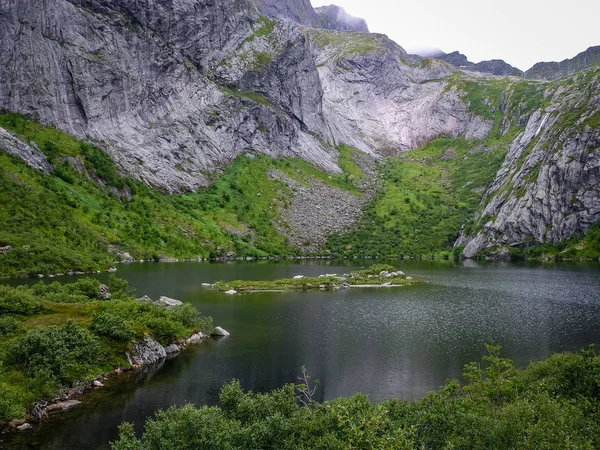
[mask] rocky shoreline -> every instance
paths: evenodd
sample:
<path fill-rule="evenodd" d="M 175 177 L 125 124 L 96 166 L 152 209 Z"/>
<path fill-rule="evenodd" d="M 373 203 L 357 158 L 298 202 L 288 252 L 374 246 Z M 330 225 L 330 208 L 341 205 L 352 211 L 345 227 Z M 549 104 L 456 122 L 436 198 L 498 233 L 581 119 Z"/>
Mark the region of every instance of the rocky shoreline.
<path fill-rule="evenodd" d="M 34 429 L 34 424 L 40 423 L 51 416 L 66 412 L 82 404 L 86 395 L 95 389 L 103 388 L 105 380 L 133 371 L 139 371 L 156 364 L 175 357 L 182 351 L 192 345 L 199 345 L 207 338 L 220 338 L 230 336 L 229 332 L 221 327 L 216 327 L 211 334 L 205 334 L 201 332 L 195 333 L 187 339 L 176 341 L 164 347 L 150 336 L 145 336 L 140 342 L 132 342 L 131 352 L 126 352 L 126 357 L 131 367 L 118 367 L 108 374 L 104 374 L 85 384 L 73 386 L 63 394 L 51 400 L 43 400 L 35 403 L 30 411 L 30 418 L 14 419 L 4 425 L 0 424 L 1 433 L 20 432 Z"/>

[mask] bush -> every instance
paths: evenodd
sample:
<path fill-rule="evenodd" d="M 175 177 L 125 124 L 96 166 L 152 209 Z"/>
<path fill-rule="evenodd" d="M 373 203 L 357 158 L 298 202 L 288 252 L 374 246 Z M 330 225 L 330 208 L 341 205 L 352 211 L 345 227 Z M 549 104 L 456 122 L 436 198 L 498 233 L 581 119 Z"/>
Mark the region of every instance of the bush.
<path fill-rule="evenodd" d="M 38 312 L 41 307 L 40 301 L 32 295 L 31 291 L 25 286 L 19 286 L 15 288 L 7 286 L 0 286 L 0 314 L 5 314 L 32 315 Z"/>
<path fill-rule="evenodd" d="M 185 304 L 177 307 L 169 311 L 169 314 L 177 321 L 188 327 L 207 333 L 209 333 L 214 329 L 213 324 L 212 317 L 202 317 L 197 309 L 192 304 Z"/>
<path fill-rule="evenodd" d="M 19 327 L 19 323 L 14 317 L 8 316 L 2 316 L 0 319 L 0 336 L 5 335 L 12 334 L 17 331 Z"/>
<path fill-rule="evenodd" d="M 11 343 L 7 351 L 5 361 L 6 365 L 20 366 L 28 376 L 33 377 L 49 374 L 60 383 L 65 383 L 78 377 L 86 375 L 90 367 L 100 363 L 102 358 L 98 339 L 86 329 L 76 326 L 71 321 L 61 327 L 51 327 L 31 331 L 25 336 Z"/>
<path fill-rule="evenodd" d="M 93 317 L 90 329 L 97 334 L 116 341 L 130 341 L 135 337 L 135 333 L 131 326 L 121 317 L 108 313 L 104 312 Z"/>

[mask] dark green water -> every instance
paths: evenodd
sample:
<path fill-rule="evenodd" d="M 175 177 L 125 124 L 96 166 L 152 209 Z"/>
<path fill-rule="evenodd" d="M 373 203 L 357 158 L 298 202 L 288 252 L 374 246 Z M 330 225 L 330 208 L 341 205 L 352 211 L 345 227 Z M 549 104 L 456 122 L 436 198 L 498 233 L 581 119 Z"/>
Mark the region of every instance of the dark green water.
<path fill-rule="evenodd" d="M 87 398 L 83 406 L 39 426 L 35 433 L 23 434 L 1 444 L 8 448 L 91 449 L 107 448 L 108 442 L 117 438 L 117 425 L 124 421 L 135 421 L 140 431 L 144 420 L 158 409 L 189 403 L 200 405 L 217 403 L 220 386 L 233 378 L 239 379 L 245 388 L 263 392 L 294 381 L 304 364 L 314 379 L 321 379 L 318 391 L 319 400 L 365 392 L 374 402 L 393 397 L 410 400 L 423 397 L 428 391 L 437 389 L 448 378 L 460 378 L 465 363 L 480 359 L 486 342 L 502 343 L 505 355 L 522 367 L 560 351 L 576 351 L 591 343 L 600 344 L 600 264 L 544 264 L 532 263 L 514 264 L 486 263 L 396 262 L 397 267 L 427 283 L 390 290 L 374 289 L 355 289 L 337 292 L 287 293 L 269 293 L 229 296 L 201 288 L 201 283 L 236 279 L 273 279 L 302 274 L 340 273 L 359 266 L 340 266 L 328 261 L 302 263 L 170 264 L 137 264 L 119 267 L 118 275 L 128 279 L 141 295 L 164 295 L 191 302 L 233 334 L 228 338 L 210 341 L 187 351 L 153 371 L 120 377 Z"/>

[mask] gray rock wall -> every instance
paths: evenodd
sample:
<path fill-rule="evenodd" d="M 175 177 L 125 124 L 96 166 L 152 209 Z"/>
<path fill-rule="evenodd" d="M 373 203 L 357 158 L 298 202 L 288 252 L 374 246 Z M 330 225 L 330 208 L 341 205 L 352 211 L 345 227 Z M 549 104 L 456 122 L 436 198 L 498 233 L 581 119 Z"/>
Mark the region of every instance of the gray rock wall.
<path fill-rule="evenodd" d="M 589 227 L 600 218 L 600 129 L 595 125 L 600 118 L 600 71 L 596 71 L 595 77 L 580 90 L 571 89 L 589 75 L 584 73 L 561 85 L 555 85 L 546 91 L 549 105 L 537 111 L 530 117 L 525 130 L 513 143 L 501 169 L 485 196 L 477 218 L 483 230 L 467 239 L 463 236 L 458 244 L 467 244 L 463 255 L 469 258 L 477 255 L 480 251 L 502 247 L 561 242 L 575 235 L 583 236 Z"/>

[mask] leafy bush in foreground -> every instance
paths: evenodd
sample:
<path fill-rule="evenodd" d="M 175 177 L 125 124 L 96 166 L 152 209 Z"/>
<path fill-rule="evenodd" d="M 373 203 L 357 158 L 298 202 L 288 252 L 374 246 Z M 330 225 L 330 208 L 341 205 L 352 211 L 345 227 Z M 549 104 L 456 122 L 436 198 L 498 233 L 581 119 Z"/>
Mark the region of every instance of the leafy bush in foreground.
<path fill-rule="evenodd" d="M 533 364 L 526 370 L 515 370 L 511 361 L 500 357 L 498 346 L 487 346 L 488 354 L 484 359 L 486 368 L 470 363 L 466 368 L 467 385 L 462 386 L 455 380 L 447 382 L 438 393 L 431 393 L 422 400 L 410 403 L 394 399 L 374 405 L 363 394 L 322 403 L 309 402 L 309 406 L 301 406 L 292 384 L 264 395 L 243 391 L 236 380 L 223 387 L 220 398 L 221 406 L 196 408 L 190 405 L 157 413 L 156 417 L 148 420 L 142 438 L 136 437 L 133 424 L 123 423 L 119 441 L 113 444 L 113 450 L 186 449 L 417 449 L 467 448 L 472 449 L 496 449 L 519 448 L 529 449 L 596 448 L 600 447 L 600 398 L 599 393 L 600 359 L 592 349 L 576 354 L 558 354 L 543 362 Z"/>

